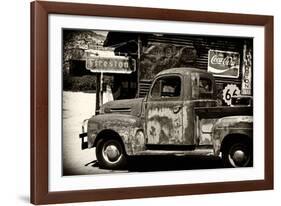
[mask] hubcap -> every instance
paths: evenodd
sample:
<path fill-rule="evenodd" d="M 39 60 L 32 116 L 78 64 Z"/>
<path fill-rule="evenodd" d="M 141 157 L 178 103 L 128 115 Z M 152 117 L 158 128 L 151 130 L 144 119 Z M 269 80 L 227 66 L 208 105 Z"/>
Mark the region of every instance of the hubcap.
<path fill-rule="evenodd" d="M 245 154 L 242 150 L 238 150 L 234 152 L 233 156 L 233 160 L 237 163 L 242 163 L 245 159 Z"/>
<path fill-rule="evenodd" d="M 114 163 L 118 161 L 121 156 L 121 154 L 118 148 L 114 145 L 108 145 L 108 146 L 104 148 L 103 153 L 104 158 L 109 162 Z"/>
<path fill-rule="evenodd" d="M 240 145 L 233 148 L 228 156 L 230 162 L 232 166 L 237 167 L 242 167 L 248 164 L 249 159 L 249 155 L 245 149 L 246 148 L 242 148 L 241 145 Z"/>

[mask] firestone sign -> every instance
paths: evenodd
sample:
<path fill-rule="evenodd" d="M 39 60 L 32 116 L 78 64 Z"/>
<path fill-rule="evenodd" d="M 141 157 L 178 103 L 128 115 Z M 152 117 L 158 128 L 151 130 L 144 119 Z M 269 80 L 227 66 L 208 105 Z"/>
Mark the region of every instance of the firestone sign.
<path fill-rule="evenodd" d="M 131 73 L 136 70 L 135 69 L 136 64 L 134 59 L 132 59 L 125 57 L 91 57 L 86 59 L 86 68 L 92 72 L 97 73 L 127 73 L 127 74 Z"/>
<path fill-rule="evenodd" d="M 214 50 L 209 50 L 208 57 L 208 72 L 212 72 L 214 76 L 227 77 L 232 78 L 236 78 L 239 76 L 240 58 L 240 54 L 237 52 L 224 51 Z"/>

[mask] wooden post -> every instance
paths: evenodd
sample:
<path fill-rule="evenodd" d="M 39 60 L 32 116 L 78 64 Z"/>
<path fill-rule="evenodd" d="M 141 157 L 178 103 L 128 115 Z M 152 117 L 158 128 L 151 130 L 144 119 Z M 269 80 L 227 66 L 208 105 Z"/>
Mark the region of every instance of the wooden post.
<path fill-rule="evenodd" d="M 97 115 L 99 113 L 100 107 L 100 98 L 101 82 L 101 73 L 96 73 L 96 78 L 97 76 L 96 83 L 96 103 L 95 114 Z"/>
<path fill-rule="evenodd" d="M 137 69 L 136 67 L 137 71 L 137 97 L 139 97 L 140 89 L 140 83 L 139 85 L 140 77 L 140 72 L 141 58 L 142 44 L 140 35 L 138 35 L 138 50 L 137 65 Z"/>
<path fill-rule="evenodd" d="M 101 72 L 100 77 L 100 108 L 103 103 L 103 72 Z"/>

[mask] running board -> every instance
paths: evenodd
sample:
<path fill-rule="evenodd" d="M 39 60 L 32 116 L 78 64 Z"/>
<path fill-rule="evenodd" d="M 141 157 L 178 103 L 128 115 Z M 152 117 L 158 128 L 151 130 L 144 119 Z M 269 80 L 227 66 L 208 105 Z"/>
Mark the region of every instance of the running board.
<path fill-rule="evenodd" d="M 141 151 L 135 154 L 138 155 L 168 155 L 185 156 L 189 155 L 194 156 L 199 156 L 203 155 L 206 156 L 210 156 L 214 155 L 213 149 L 207 148 L 198 148 L 198 149 L 186 151 L 187 150 L 181 150 L 183 151 L 177 150 L 172 151 L 162 150 L 149 150 Z"/>
<path fill-rule="evenodd" d="M 159 150 L 176 151 L 180 151 L 193 150 L 197 147 L 194 145 L 179 145 L 163 144 L 147 144 L 145 146 L 147 151 L 148 150 Z"/>

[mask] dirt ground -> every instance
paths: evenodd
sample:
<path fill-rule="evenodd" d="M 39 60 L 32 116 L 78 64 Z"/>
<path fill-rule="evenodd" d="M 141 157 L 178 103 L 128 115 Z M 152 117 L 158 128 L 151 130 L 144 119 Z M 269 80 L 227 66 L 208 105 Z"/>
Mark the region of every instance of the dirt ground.
<path fill-rule="evenodd" d="M 119 172 L 117 171 L 103 170 L 99 169 L 96 160 L 95 149 L 91 149 L 81 150 L 81 143 L 79 137 L 79 133 L 81 133 L 81 127 L 84 119 L 87 119 L 93 115 L 95 111 L 95 93 L 74 92 L 70 92 L 64 91 L 63 94 L 63 175 L 76 175 L 93 174 L 115 172 Z"/>

